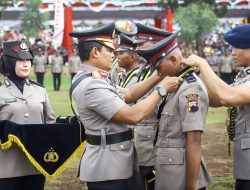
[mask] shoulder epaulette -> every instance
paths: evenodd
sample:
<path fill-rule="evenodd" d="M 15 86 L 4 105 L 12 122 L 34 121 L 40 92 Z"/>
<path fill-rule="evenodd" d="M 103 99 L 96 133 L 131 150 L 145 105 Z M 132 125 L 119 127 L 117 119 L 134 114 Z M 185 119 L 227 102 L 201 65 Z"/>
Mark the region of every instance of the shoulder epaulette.
<path fill-rule="evenodd" d="M 185 80 L 189 83 L 195 82 L 197 80 L 193 74 L 193 72 L 188 72 L 190 73 L 185 74 L 183 78 L 185 79 L 183 80 Z"/>
<path fill-rule="evenodd" d="M 195 82 L 197 80 L 193 74 L 194 74 L 194 72 L 193 68 L 189 67 L 186 67 L 185 69 L 180 72 L 177 76 L 181 78 L 182 78 L 189 83 Z"/>
<path fill-rule="evenodd" d="M 6 86 L 7 87 L 11 86 L 11 84 L 9 80 L 9 79 L 6 78 L 4 81 L 4 83 Z"/>
<path fill-rule="evenodd" d="M 41 87 L 46 88 L 44 86 L 34 81 L 29 79 L 29 82 L 32 84 L 34 84 Z"/>

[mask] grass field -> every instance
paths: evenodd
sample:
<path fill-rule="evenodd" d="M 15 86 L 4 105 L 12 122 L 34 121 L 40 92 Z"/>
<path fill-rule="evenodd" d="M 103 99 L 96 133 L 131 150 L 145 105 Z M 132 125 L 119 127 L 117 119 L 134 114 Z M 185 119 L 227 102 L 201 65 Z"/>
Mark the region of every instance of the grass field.
<path fill-rule="evenodd" d="M 226 108 L 211 108 L 208 115 L 206 123 L 207 123 L 206 129 L 203 136 L 203 141 L 204 156 L 207 163 L 208 169 L 211 173 L 213 178 L 213 184 L 208 187 L 208 190 L 232 190 L 234 185 L 234 181 L 232 177 L 232 157 L 227 157 L 226 144 L 226 134 L 225 129 L 220 127 L 224 125 L 224 123 L 226 116 Z M 68 73 L 66 67 L 62 76 L 62 82 L 60 91 L 53 91 L 53 82 L 51 74 L 47 73 L 45 76 L 45 86 L 49 95 L 50 101 L 53 108 L 57 116 L 62 115 L 73 115 L 70 106 L 69 97 L 68 93 L 71 81 Z M 79 181 L 76 176 L 77 174 L 80 154 L 70 165 L 63 173 L 61 176 L 54 180 L 47 180 L 45 190 L 81 190 L 85 189 L 84 184 Z M 34 79 L 34 75 L 31 75 L 31 78 Z"/>

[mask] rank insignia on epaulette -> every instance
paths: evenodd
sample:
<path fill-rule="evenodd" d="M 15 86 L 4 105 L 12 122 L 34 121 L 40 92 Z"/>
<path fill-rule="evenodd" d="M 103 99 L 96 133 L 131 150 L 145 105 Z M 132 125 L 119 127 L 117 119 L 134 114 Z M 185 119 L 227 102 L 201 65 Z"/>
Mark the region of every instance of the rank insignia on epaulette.
<path fill-rule="evenodd" d="M 9 80 L 7 79 L 5 79 L 4 82 L 7 87 L 11 86 L 11 84 Z"/>
<path fill-rule="evenodd" d="M 193 75 L 192 73 L 187 73 L 184 77 L 185 80 L 189 83 L 195 82 L 197 80 Z"/>
<path fill-rule="evenodd" d="M 109 72 L 102 70 L 98 70 L 98 73 L 102 76 L 100 77 L 107 78 L 109 77 Z"/>
<path fill-rule="evenodd" d="M 102 77 L 98 71 L 93 71 L 92 73 L 92 77 L 96 79 L 102 79 Z"/>
<path fill-rule="evenodd" d="M 188 111 L 190 112 L 194 112 L 198 111 L 198 94 L 190 94 L 186 96 L 186 97 L 188 101 Z"/>

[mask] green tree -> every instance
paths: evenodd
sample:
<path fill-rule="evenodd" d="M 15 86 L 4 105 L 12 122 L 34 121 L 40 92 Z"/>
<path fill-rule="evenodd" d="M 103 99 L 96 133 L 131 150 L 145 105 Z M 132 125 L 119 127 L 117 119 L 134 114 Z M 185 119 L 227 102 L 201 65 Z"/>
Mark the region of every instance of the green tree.
<path fill-rule="evenodd" d="M 192 40 L 196 40 L 197 48 L 200 53 L 200 50 L 201 38 L 204 33 L 212 31 L 214 27 L 218 24 L 218 19 L 214 12 L 210 9 L 209 5 L 205 3 L 193 3 L 186 7 L 181 7 L 176 10 L 175 15 L 175 21 L 180 25 L 181 29 L 181 39 L 186 42 L 188 43 L 192 41 Z"/>
<path fill-rule="evenodd" d="M 26 4 L 25 9 L 26 10 L 22 12 L 20 16 L 21 22 L 21 27 L 24 33 L 28 38 L 36 36 L 38 29 L 43 28 L 43 22 L 49 19 L 49 14 L 48 12 L 44 13 L 40 13 L 39 10 L 40 6 L 41 8 L 42 0 L 26 0 L 25 2 Z"/>
<path fill-rule="evenodd" d="M 190 4 L 203 2 L 204 3 L 208 4 L 210 7 L 210 9 L 212 9 L 218 17 L 222 17 L 226 14 L 227 10 L 227 6 L 226 5 L 222 6 L 217 4 L 215 0 L 181 0 L 159 0 L 159 5 L 165 9 L 165 10 L 169 8 L 173 10 L 174 12 L 177 8 L 181 7 L 185 7 L 190 5 Z"/>

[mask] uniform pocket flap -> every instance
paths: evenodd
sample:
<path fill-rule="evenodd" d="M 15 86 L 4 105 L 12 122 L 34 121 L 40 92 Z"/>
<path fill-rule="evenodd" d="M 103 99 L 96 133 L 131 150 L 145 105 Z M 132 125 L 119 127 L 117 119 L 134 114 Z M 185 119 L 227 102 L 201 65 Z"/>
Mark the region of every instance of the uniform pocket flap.
<path fill-rule="evenodd" d="M 171 108 L 164 108 L 162 112 L 163 115 L 168 116 L 173 116 L 173 109 Z"/>
<path fill-rule="evenodd" d="M 250 147 L 250 138 L 245 138 L 241 139 L 241 149 L 249 149 Z"/>
<path fill-rule="evenodd" d="M 173 165 L 183 165 L 184 163 L 184 151 L 180 150 L 176 150 L 172 151 L 168 151 L 163 153 L 160 153 L 159 158 L 159 162 L 160 164 Z"/>
<path fill-rule="evenodd" d="M 130 141 L 124 141 L 124 142 L 113 144 L 110 145 L 110 150 L 125 150 L 129 149 L 132 145 L 132 142 Z"/>
<path fill-rule="evenodd" d="M 155 139 L 154 138 L 154 132 L 152 131 L 137 131 L 138 135 L 138 138 L 143 141 L 147 141 Z"/>

